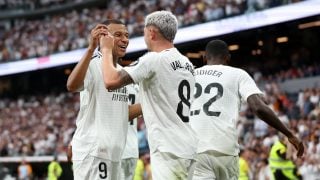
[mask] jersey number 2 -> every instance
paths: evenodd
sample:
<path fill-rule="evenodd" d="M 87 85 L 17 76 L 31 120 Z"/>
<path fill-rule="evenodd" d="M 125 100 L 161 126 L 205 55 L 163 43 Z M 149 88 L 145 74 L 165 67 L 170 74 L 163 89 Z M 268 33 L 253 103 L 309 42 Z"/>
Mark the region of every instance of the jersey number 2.
<path fill-rule="evenodd" d="M 221 112 L 214 111 L 210 111 L 209 108 L 216 100 L 220 99 L 223 95 L 223 88 L 221 84 L 217 83 L 211 83 L 207 85 L 204 90 L 204 93 L 209 94 L 210 94 L 211 87 L 212 88 L 217 88 L 217 94 L 216 94 L 205 103 L 203 105 L 203 110 L 206 115 L 211 116 L 216 116 L 216 117 L 220 116 Z M 195 92 L 194 98 L 197 98 L 201 96 L 202 92 L 202 86 L 198 83 L 195 84 L 196 90 L 196 94 Z M 200 112 L 200 110 L 194 110 L 196 111 L 191 111 L 191 115 L 198 115 Z"/>

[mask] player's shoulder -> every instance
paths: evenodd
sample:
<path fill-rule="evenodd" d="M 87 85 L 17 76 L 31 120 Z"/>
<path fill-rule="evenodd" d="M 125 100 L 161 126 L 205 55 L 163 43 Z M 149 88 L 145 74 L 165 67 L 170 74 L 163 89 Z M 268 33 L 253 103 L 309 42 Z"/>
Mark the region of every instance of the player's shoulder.
<path fill-rule="evenodd" d="M 245 75 L 247 72 L 239 68 L 235 67 L 233 67 L 225 65 L 206 65 L 195 69 L 195 72 L 199 74 L 202 74 L 204 72 L 210 73 L 215 72 L 219 72 L 224 74 L 228 74 L 229 77 L 237 77 Z"/>
<path fill-rule="evenodd" d="M 214 65 L 215 67 L 216 68 L 222 71 L 229 72 L 236 75 L 242 75 L 247 73 L 246 71 L 240 68 L 236 67 L 234 67 L 226 65 Z"/>
<path fill-rule="evenodd" d="M 146 53 L 142 56 L 138 59 L 140 60 L 151 59 L 153 59 L 158 56 L 158 53 L 156 52 L 148 52 Z"/>

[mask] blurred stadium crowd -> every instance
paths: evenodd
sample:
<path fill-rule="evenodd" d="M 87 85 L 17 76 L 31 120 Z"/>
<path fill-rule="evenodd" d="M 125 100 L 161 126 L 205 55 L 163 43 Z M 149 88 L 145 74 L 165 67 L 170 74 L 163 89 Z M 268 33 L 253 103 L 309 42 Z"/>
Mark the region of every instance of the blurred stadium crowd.
<path fill-rule="evenodd" d="M 65 151 L 75 129 L 75 124 L 74 124 L 79 107 L 79 95 L 71 93 L 62 93 L 58 94 L 50 94 L 42 96 L 37 96 L 21 97 L 17 99 L 11 99 L 7 98 L 0 101 L 0 156 L 22 156 L 26 155 L 31 156 L 52 155 L 54 154 L 65 155 Z M 261 76 L 257 70 L 254 74 L 255 79 L 267 96 L 270 106 L 277 114 L 282 121 L 293 129 L 298 136 L 304 140 L 306 147 L 306 154 L 303 159 L 296 159 L 296 162 L 303 176 L 309 177 L 311 176 L 320 177 L 320 88 L 303 89 L 299 93 L 289 94 L 282 91 L 278 86 L 280 82 L 299 77 L 311 77 L 320 75 L 320 66 L 312 67 L 311 66 L 298 70 L 300 75 L 296 76 L 296 68 L 291 68 L 285 71 L 279 72 L 275 74 L 285 74 L 282 76 Z M 262 121 L 253 115 L 249 109 L 244 105 L 240 114 L 237 125 L 238 129 L 240 146 L 250 153 L 249 160 L 252 177 L 257 177 L 264 173 L 271 145 L 277 140 L 277 135 L 275 130 L 269 127 Z M 148 143 L 146 137 L 146 130 L 142 118 L 139 118 L 138 123 L 139 152 L 143 154 L 148 152 Z M 308 71 L 312 68 L 312 74 Z"/>
<path fill-rule="evenodd" d="M 210 0 L 178 0 L 174 1 L 168 0 L 144 0 L 140 1 L 134 0 L 113 0 L 109 2 L 108 7 L 83 9 L 79 11 L 70 11 L 63 13 L 57 13 L 53 15 L 40 16 L 32 19 L 19 18 L 8 20 L 3 27 L 0 27 L 0 63 L 11 61 L 43 56 L 55 53 L 67 51 L 86 47 L 88 43 L 87 36 L 94 25 L 93 21 L 97 23 L 104 19 L 109 18 L 120 19 L 124 21 L 128 26 L 129 33 L 131 37 L 139 36 L 143 34 L 144 16 L 152 11 L 164 9 L 172 11 L 177 16 L 180 27 L 198 24 L 223 18 L 252 12 L 299 1 L 299 0 L 288 1 L 270 0 L 218 0 L 214 1 Z M 26 1 L 16 0 L 0 0 L 0 11 L 4 12 L 12 10 L 18 10 L 31 11 L 37 8 L 63 5 L 72 1 L 68 0 L 30 0 Z M 77 2 L 86 0 L 77 0 Z"/>
<path fill-rule="evenodd" d="M 0 9 L 3 10 L 34 10 L 40 8 L 46 8 L 52 6 L 58 5 L 62 5 L 69 2 L 73 2 L 73 0 L 0 0 Z M 76 0 L 76 2 L 79 2 L 84 0 Z"/>

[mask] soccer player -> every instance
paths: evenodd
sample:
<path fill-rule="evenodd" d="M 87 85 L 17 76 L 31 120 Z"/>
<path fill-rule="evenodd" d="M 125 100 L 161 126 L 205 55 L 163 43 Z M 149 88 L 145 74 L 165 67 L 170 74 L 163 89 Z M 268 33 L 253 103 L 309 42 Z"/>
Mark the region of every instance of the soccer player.
<path fill-rule="evenodd" d="M 132 180 L 134 176 L 135 170 L 139 156 L 138 142 L 137 131 L 137 118 L 128 121 L 128 130 L 125 148 L 122 156 L 121 165 L 121 180 Z M 138 91 L 139 86 L 135 84 L 130 84 L 126 86 L 128 91 L 129 96 L 127 97 L 129 98 L 128 103 L 131 105 L 139 102 L 139 98 L 138 94 L 139 90 Z"/>
<path fill-rule="evenodd" d="M 192 127 L 196 132 L 199 138 L 199 142 L 197 150 L 196 166 L 194 172 L 194 179 L 214 179 L 225 180 L 238 179 L 238 160 L 239 148 L 236 127 L 236 121 L 239 111 L 241 102 L 246 101 L 250 107 L 257 116 L 268 124 L 286 135 L 291 143 L 295 146 L 298 151 L 297 155 L 302 156 L 304 149 L 302 142 L 294 136 L 292 132 L 285 127 L 276 116 L 270 108 L 265 104 L 262 92 L 258 88 L 252 78 L 244 71 L 238 68 L 227 66 L 227 62 L 231 60 L 227 44 L 220 40 L 213 40 L 207 44 L 205 54 L 207 61 L 207 65 L 195 70 L 196 87 L 194 96 L 196 96 L 191 106 L 190 113 L 190 123 Z"/>
<path fill-rule="evenodd" d="M 114 37 L 114 47 L 112 52 L 113 56 L 112 63 L 117 69 L 121 69 L 120 65 L 116 63 L 120 58 L 124 56 L 128 45 L 128 31 L 126 27 L 121 21 L 115 20 L 108 20 L 102 24 L 98 24 L 91 32 L 89 45 L 87 50 L 70 75 L 67 82 L 67 89 L 72 92 L 80 91 L 80 109 L 76 123 L 77 128 L 74 135 L 71 143 L 72 147 L 72 157 L 74 173 L 74 179 L 120 179 L 120 165 L 122 153 L 125 146 L 128 125 L 128 93 L 125 86 L 116 90 L 106 90 L 104 84 L 101 67 L 102 62 L 101 53 L 95 50 L 99 42 L 99 37 L 104 34 L 111 33 Z M 136 109 L 133 105 L 129 110 L 133 112 L 129 117 L 139 115 L 134 113 Z"/>
<path fill-rule="evenodd" d="M 109 35 L 101 36 L 100 44 L 103 60 L 103 66 L 104 80 L 107 90 L 116 89 L 131 83 L 139 83 L 140 97 L 140 101 L 145 122 L 148 133 L 148 140 L 150 148 L 152 172 L 152 178 L 156 180 L 187 179 L 188 172 L 192 170 L 193 159 L 196 151 L 197 139 L 194 132 L 189 125 L 189 109 L 194 87 L 193 64 L 174 47 L 173 42 L 178 26 L 176 17 L 171 12 L 165 11 L 156 11 L 146 16 L 145 22 L 144 35 L 145 42 L 150 52 L 139 58 L 138 63 L 134 66 L 126 67 L 121 70 L 117 70 L 114 66 L 112 62 L 113 37 Z"/>

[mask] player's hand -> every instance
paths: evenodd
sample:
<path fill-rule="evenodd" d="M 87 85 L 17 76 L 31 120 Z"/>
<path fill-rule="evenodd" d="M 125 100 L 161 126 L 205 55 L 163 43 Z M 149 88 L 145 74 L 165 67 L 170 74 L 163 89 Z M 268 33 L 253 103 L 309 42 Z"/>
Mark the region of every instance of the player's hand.
<path fill-rule="evenodd" d="M 103 24 L 99 24 L 95 26 L 96 27 L 92 29 L 90 35 L 89 45 L 89 49 L 95 50 L 94 49 L 98 46 L 99 42 L 99 39 L 101 35 L 106 35 L 108 32 L 107 26 Z"/>
<path fill-rule="evenodd" d="M 72 146 L 69 144 L 67 148 L 67 158 L 68 162 L 71 162 L 72 160 Z"/>
<path fill-rule="evenodd" d="M 114 45 L 114 40 L 113 36 L 109 33 L 106 35 L 102 34 L 100 37 L 100 49 L 103 50 L 112 50 Z"/>
<path fill-rule="evenodd" d="M 289 138 L 288 137 L 288 141 L 294 146 L 297 151 L 297 157 L 302 157 L 304 153 L 304 146 L 303 144 L 297 137 L 293 136 Z"/>

